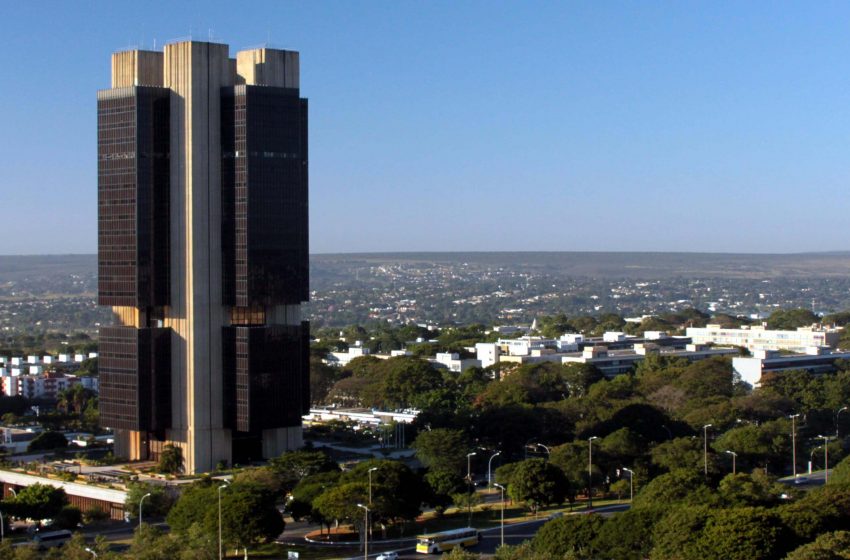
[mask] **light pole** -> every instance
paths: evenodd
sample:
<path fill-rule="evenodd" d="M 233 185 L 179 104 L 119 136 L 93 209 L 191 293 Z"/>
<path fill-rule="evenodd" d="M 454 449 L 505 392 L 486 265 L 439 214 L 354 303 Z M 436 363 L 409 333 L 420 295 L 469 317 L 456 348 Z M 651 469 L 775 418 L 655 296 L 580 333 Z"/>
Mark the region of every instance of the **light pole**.
<path fill-rule="evenodd" d="M 139 530 L 140 532 L 142 527 L 143 513 L 143 505 L 144 499 L 149 497 L 152 493 L 147 493 L 140 499 L 139 508 Z"/>
<path fill-rule="evenodd" d="M 488 461 L 488 486 L 492 486 L 491 470 L 491 466 L 493 459 L 501 454 L 501 451 L 497 451 L 492 455 Z"/>
<path fill-rule="evenodd" d="M 596 436 L 592 436 L 588 438 L 589 447 L 588 462 L 588 504 L 587 508 L 592 510 L 592 441 L 599 438 Z"/>
<path fill-rule="evenodd" d="M 221 491 L 228 486 L 229 482 L 225 481 L 225 484 L 220 485 L 217 489 L 218 497 L 218 533 L 219 555 L 219 560 L 223 559 L 222 529 L 222 519 L 221 496 Z"/>
<path fill-rule="evenodd" d="M 541 447 L 546 451 L 547 455 L 547 459 L 550 458 L 551 454 L 551 451 L 549 447 L 541 443 L 536 443 L 537 448 L 538 447 Z"/>
<path fill-rule="evenodd" d="M 4 520 L 2 514 L 2 512 L 0 512 L 0 542 L 2 542 L 3 541 L 5 537 L 4 532 Z"/>
<path fill-rule="evenodd" d="M 369 469 L 368 470 L 369 487 L 369 492 L 368 496 L 369 498 L 368 505 L 371 506 L 372 504 L 372 472 L 378 470 L 378 467 L 373 467 Z"/>
<path fill-rule="evenodd" d="M 16 499 L 17 497 L 17 493 L 15 488 L 11 488 L 10 486 L 9 490 L 15 497 Z"/>
<path fill-rule="evenodd" d="M 848 410 L 848 406 L 844 406 L 837 410 L 835 417 L 836 433 L 836 438 L 838 438 L 840 434 L 839 433 L 839 417 L 841 413 Z"/>
<path fill-rule="evenodd" d="M 365 505 L 361 504 L 357 504 L 358 507 L 364 509 L 365 513 L 364 536 L 364 560 L 368 560 L 368 536 L 369 514 L 369 508 Z"/>
<path fill-rule="evenodd" d="M 708 424 L 703 426 L 704 434 L 704 473 L 707 477 L 708 472 L 707 449 L 707 432 L 708 428 L 712 427 L 712 424 Z"/>
<path fill-rule="evenodd" d="M 97 558 L 98 556 L 96 552 L 90 548 L 89 547 L 85 547 L 84 550 L 92 554 L 94 558 Z"/>
<path fill-rule="evenodd" d="M 504 496 L 505 488 L 504 486 L 497 483 L 493 485 L 501 490 L 501 511 L 500 534 L 500 540 L 501 546 L 504 546 L 504 520 L 505 500 Z"/>
<path fill-rule="evenodd" d="M 468 526 L 471 526 L 471 501 L 472 489 L 471 466 L 471 457 L 478 454 L 475 452 L 471 452 L 467 454 L 468 474 L 467 472 L 468 492 Z"/>
<path fill-rule="evenodd" d="M 735 475 L 736 473 L 736 463 L 737 453 L 734 452 L 730 450 L 726 450 L 725 452 L 726 454 L 730 454 L 732 457 L 732 467 L 733 465 L 732 474 Z"/>
<path fill-rule="evenodd" d="M 796 418 L 800 416 L 800 413 L 788 416 L 792 419 L 792 471 L 795 478 L 797 477 L 796 452 Z"/>
<path fill-rule="evenodd" d="M 630 483 L 630 502 L 633 501 L 634 480 L 634 471 L 628 468 L 622 466 L 622 470 L 629 473 Z"/>
<path fill-rule="evenodd" d="M 826 485 L 828 482 L 828 475 L 829 471 L 828 466 L 828 443 L 831 438 L 830 436 L 819 435 L 818 438 L 822 438 L 824 441 L 823 445 L 824 451 L 824 484 Z"/>

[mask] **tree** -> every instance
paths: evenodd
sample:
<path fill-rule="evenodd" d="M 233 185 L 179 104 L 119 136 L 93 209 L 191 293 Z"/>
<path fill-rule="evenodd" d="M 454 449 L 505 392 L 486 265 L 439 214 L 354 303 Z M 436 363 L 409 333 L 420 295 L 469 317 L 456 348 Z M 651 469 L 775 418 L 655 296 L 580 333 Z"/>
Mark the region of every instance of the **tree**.
<path fill-rule="evenodd" d="M 268 467 L 281 479 L 281 492 L 290 492 L 300 481 L 317 473 L 339 471 L 339 466 L 323 451 L 296 450 L 287 452 L 276 458 L 269 460 Z"/>
<path fill-rule="evenodd" d="M 689 437 L 683 437 L 670 440 L 659 444 L 651 449 L 651 459 L 654 464 L 669 471 L 680 469 L 691 469 L 700 464 L 703 459 L 703 444 L 697 439 Z"/>
<path fill-rule="evenodd" d="M 62 433 L 48 430 L 41 433 L 34 438 L 28 445 L 27 450 L 31 452 L 36 451 L 44 451 L 67 448 L 68 444 L 68 441 Z"/>
<path fill-rule="evenodd" d="M 314 500 L 313 506 L 324 518 L 341 522 L 349 522 L 356 526 L 362 540 L 364 534 L 365 520 L 365 511 L 357 504 L 366 504 L 368 500 L 368 485 L 360 482 L 338 485 L 325 491 Z"/>
<path fill-rule="evenodd" d="M 64 506 L 53 519 L 52 526 L 59 528 L 72 530 L 77 528 L 82 521 L 83 516 L 79 508 L 72 506 Z"/>
<path fill-rule="evenodd" d="M 635 497 L 632 507 L 636 508 L 643 507 L 653 507 L 659 504 L 665 504 L 669 506 L 674 504 L 705 505 L 716 503 L 718 499 L 712 490 L 706 484 L 702 473 L 695 470 L 678 469 L 657 477 L 648 483 Z"/>
<path fill-rule="evenodd" d="M 597 558 L 599 552 L 596 548 L 595 543 L 604 522 L 603 517 L 593 514 L 588 515 L 568 516 L 550 521 L 543 525 L 531 541 L 531 546 L 534 551 L 540 553 L 546 553 L 560 557 L 571 553 L 574 558 L 584 560 Z"/>
<path fill-rule="evenodd" d="M 429 469 L 448 470 L 459 472 L 465 467 L 467 448 L 467 443 L 463 431 L 438 428 L 420 432 L 411 446 L 415 449 L 417 458 Z"/>
<path fill-rule="evenodd" d="M 337 484 L 341 473 L 337 471 L 329 471 L 310 475 L 301 480 L 292 491 L 291 495 L 292 499 L 287 503 L 287 509 L 295 520 L 305 519 L 311 522 L 320 524 L 329 524 L 332 519 L 325 519 L 314 506 L 315 499 L 327 489 Z"/>
<path fill-rule="evenodd" d="M 601 528 L 595 542 L 595 547 L 599 552 L 601 558 L 613 560 L 642 560 L 648 557 L 651 550 L 653 542 L 651 537 L 654 526 L 667 512 L 666 508 L 659 506 L 626 511 L 613 515 Z"/>
<path fill-rule="evenodd" d="M 730 508 L 713 510 L 710 515 L 697 544 L 698 550 L 702 553 L 701 558 L 708 560 L 769 560 L 782 557 L 788 550 L 789 534 L 776 513 L 760 508 Z"/>
<path fill-rule="evenodd" d="M 774 312 L 767 318 L 767 326 L 769 329 L 782 330 L 794 330 L 800 327 L 806 327 L 820 322 L 820 318 L 810 310 L 801 308 L 796 309 L 781 309 Z"/>
<path fill-rule="evenodd" d="M 414 520 L 421 512 L 420 507 L 426 496 L 421 479 L 415 474 L 405 464 L 398 461 L 384 460 L 372 460 L 359 463 L 340 477 L 340 484 L 369 482 L 369 469 L 378 469 L 372 472 L 372 498 L 370 518 L 375 522 L 385 521 Z"/>
<path fill-rule="evenodd" d="M 652 534 L 653 545 L 650 556 L 651 560 L 666 560 L 670 559 L 685 560 L 702 560 L 702 553 L 697 546 L 698 540 L 708 520 L 710 513 L 708 508 L 703 506 L 687 506 L 685 507 L 676 507 L 670 511 L 655 524 Z"/>
<path fill-rule="evenodd" d="M 167 522 L 172 531 L 183 535 L 188 534 L 190 528 L 194 523 L 202 527 L 207 513 L 211 511 L 217 511 L 218 500 L 217 487 L 212 484 L 209 479 L 184 488 L 179 498 L 169 512 L 167 516 Z"/>
<path fill-rule="evenodd" d="M 222 493 L 221 516 L 223 542 L 232 544 L 239 548 L 246 548 L 260 543 L 273 541 L 283 532 L 285 525 L 282 517 L 275 504 L 275 495 L 266 491 L 260 486 L 249 484 L 233 484 Z M 217 526 L 217 510 L 206 514 L 206 528 L 209 533 L 214 533 Z"/>
<path fill-rule="evenodd" d="M 340 370 L 324 363 L 320 357 L 310 357 L 310 395 L 312 404 L 316 405 L 323 403 L 329 394 L 333 386 L 340 378 Z"/>
<path fill-rule="evenodd" d="M 164 446 L 160 458 L 158 466 L 158 471 L 162 473 L 175 475 L 180 473 L 183 469 L 183 457 L 181 448 L 169 443 Z"/>
<path fill-rule="evenodd" d="M 127 492 L 125 500 L 125 512 L 129 515 L 131 519 L 137 519 L 139 512 L 139 505 L 143 496 L 150 494 L 142 503 L 143 517 L 152 516 L 163 516 L 168 513 L 173 504 L 173 500 L 163 486 L 138 482 L 130 482 L 127 487 Z"/>
<path fill-rule="evenodd" d="M 850 532 L 846 531 L 838 531 L 820 535 L 812 542 L 801 546 L 790 553 L 785 560 L 850 560 Z"/>
<path fill-rule="evenodd" d="M 731 506 L 769 506 L 779 503 L 783 495 L 787 495 L 791 490 L 787 486 L 777 482 L 766 475 L 759 469 L 750 474 L 746 473 L 729 474 L 720 481 L 718 492 L 725 503 Z"/>
<path fill-rule="evenodd" d="M 464 486 L 463 478 L 455 471 L 440 469 L 431 469 L 425 475 L 425 480 L 428 485 L 429 493 L 425 501 L 429 504 L 434 507 L 438 515 L 441 515 L 452 502 L 451 496 L 461 492 Z"/>
<path fill-rule="evenodd" d="M 570 484 L 563 472 L 557 467 L 542 459 L 528 459 L 518 464 L 508 482 L 508 493 L 512 500 L 525 503 L 530 510 L 535 513 L 541 505 L 558 504 L 563 503 L 570 493 Z"/>
<path fill-rule="evenodd" d="M 11 507 L 9 508 L 15 517 L 33 519 L 37 520 L 54 518 L 68 503 L 67 495 L 63 489 L 37 483 L 20 489 L 12 500 L 3 500 L 3 504 L 8 503 Z"/>

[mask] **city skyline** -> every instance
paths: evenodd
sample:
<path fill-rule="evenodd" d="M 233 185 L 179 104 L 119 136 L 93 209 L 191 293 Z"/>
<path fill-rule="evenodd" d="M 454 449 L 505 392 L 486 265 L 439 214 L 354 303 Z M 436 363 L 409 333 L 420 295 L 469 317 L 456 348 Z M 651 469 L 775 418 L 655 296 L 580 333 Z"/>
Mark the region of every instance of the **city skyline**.
<path fill-rule="evenodd" d="M 0 237 L 0 254 L 93 253 L 96 247 L 92 118 L 95 112 L 89 92 L 107 87 L 102 53 L 121 50 L 134 43 L 149 49 L 181 36 L 224 41 L 239 49 L 264 40 L 303 51 L 309 63 L 302 79 L 320 116 L 311 123 L 311 240 L 314 253 L 393 251 L 545 250 L 784 252 L 848 250 L 842 241 L 821 240 L 822 226 L 840 220 L 850 209 L 850 198 L 842 192 L 850 176 L 846 163 L 850 79 L 840 70 L 850 42 L 844 31 L 850 15 L 847 5 L 760 4 L 734 5 L 494 3 L 362 4 L 256 4 L 262 21 L 217 2 L 169 6 L 168 22 L 147 6 L 102 4 L 81 8 L 56 2 L 9 6 L 4 28 L 15 86 L 0 93 L 0 109 L 7 133 L 0 136 L 0 192 L 8 234 Z"/>

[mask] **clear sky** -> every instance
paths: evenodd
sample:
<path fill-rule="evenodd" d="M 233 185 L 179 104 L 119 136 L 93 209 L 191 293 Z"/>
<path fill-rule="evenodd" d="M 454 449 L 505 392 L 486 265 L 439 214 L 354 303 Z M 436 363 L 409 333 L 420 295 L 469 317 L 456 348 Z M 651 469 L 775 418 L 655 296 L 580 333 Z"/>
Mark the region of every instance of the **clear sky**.
<path fill-rule="evenodd" d="M 377 251 L 560 250 L 787 252 L 850 249 L 844 230 L 850 211 L 850 2 L 523 2 L 519 1 L 159 2 L 4 2 L 0 8 L 1 78 L 0 96 L 0 254 L 96 252 L 96 90 L 109 87 L 110 53 L 132 46 L 152 47 L 191 34 L 201 41 L 211 36 L 231 45 L 231 52 L 263 43 L 301 51 L 302 94 L 310 99 L 311 249 L 314 253 Z"/>

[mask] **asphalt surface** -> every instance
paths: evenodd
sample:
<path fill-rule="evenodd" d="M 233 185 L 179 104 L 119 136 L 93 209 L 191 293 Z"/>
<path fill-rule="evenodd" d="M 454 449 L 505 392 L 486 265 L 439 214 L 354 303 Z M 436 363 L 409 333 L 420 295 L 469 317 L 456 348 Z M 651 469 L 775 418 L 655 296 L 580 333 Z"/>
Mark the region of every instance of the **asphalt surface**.
<path fill-rule="evenodd" d="M 547 518 L 537 520 L 507 525 L 504 528 L 504 545 L 517 545 L 534 537 L 535 533 L 551 518 Z M 481 530 L 482 538 L 480 543 L 468 550 L 490 557 L 502 543 L 501 527 L 497 527 Z M 382 551 L 387 551 L 391 550 L 397 552 L 400 560 L 426 559 L 428 556 L 415 552 L 415 540 L 410 538 L 410 544 L 395 545 L 395 548 L 383 546 L 378 543 L 371 544 L 369 557 L 374 558 Z M 617 512 L 627 510 L 630 504 L 619 504 L 592 510 L 592 512 L 605 516 L 609 516 Z M 576 511 L 566 515 L 580 515 L 587 514 L 587 511 Z M 350 560 L 363 559 L 362 554 L 351 558 Z"/>

